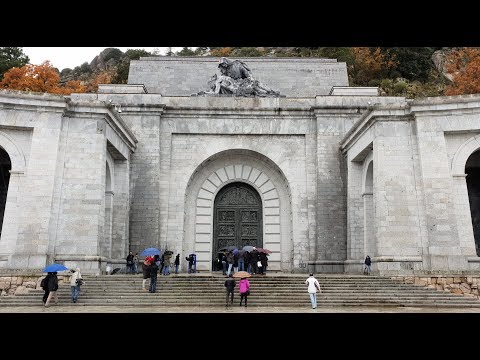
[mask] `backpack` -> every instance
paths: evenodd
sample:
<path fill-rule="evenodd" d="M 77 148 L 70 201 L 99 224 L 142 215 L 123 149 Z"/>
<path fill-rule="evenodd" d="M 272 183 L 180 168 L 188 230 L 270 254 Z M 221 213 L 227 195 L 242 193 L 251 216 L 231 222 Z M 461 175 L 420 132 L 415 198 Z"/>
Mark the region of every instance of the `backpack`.
<path fill-rule="evenodd" d="M 44 277 L 41 281 L 40 285 L 42 289 L 46 291 L 47 289 L 48 284 L 47 277 Z"/>

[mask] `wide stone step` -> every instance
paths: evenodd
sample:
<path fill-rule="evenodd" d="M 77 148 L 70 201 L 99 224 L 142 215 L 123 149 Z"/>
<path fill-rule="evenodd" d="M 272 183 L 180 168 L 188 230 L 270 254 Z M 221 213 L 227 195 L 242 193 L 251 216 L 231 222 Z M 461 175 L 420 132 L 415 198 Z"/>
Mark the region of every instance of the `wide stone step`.
<path fill-rule="evenodd" d="M 174 306 L 197 307 L 225 306 L 225 277 L 220 275 L 195 274 L 185 275 L 158 276 L 157 291 L 154 295 L 142 290 L 142 275 L 85 276 L 86 284 L 82 286 L 79 301 L 75 305 L 70 300 L 71 289 L 69 284 L 61 284 L 58 293 L 61 306 L 136 306 L 157 307 Z M 476 298 L 463 296 L 411 284 L 405 284 L 387 277 L 331 275 L 317 276 L 323 291 L 317 298 L 318 306 L 381 306 L 480 307 L 480 302 Z M 303 275 L 287 276 L 270 276 L 254 276 L 249 279 L 251 284 L 250 307 L 310 307 L 310 300 L 304 282 L 307 277 Z M 0 306 L 42 306 L 43 289 L 35 289 L 26 294 L 14 296 L 4 296 L 0 298 Z M 240 300 L 237 288 L 235 292 L 235 302 Z"/>

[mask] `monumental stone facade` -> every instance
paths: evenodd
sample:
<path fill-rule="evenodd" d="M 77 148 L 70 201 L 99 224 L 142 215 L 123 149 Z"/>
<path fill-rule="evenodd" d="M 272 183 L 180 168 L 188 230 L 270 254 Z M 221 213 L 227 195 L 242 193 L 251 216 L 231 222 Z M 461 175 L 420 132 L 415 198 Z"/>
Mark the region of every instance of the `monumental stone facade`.
<path fill-rule="evenodd" d="M 131 62 L 128 85 L 101 85 L 97 94 L 73 94 L 68 97 L 7 91 L 0 92 L 0 214 L 4 213 L 0 242 L 0 267 L 4 269 L 38 269 L 53 261 L 81 267 L 85 273 L 102 273 L 107 262 L 122 264 L 129 251 L 140 253 L 145 247 L 156 247 L 186 256 L 195 252 L 199 271 L 213 271 L 219 247 L 253 245 L 271 250 L 268 270 L 287 272 L 360 272 L 365 255 L 371 255 L 373 273 L 403 275 L 414 274 L 471 273 L 479 270 L 480 212 L 480 96 L 459 96 L 411 100 L 400 97 L 378 97 L 376 88 L 349 87 L 345 63 L 322 59 L 243 58 L 256 80 L 281 93 L 281 97 L 243 97 L 218 94 L 201 96 L 211 76 L 216 72 L 220 58 L 150 57 Z"/>

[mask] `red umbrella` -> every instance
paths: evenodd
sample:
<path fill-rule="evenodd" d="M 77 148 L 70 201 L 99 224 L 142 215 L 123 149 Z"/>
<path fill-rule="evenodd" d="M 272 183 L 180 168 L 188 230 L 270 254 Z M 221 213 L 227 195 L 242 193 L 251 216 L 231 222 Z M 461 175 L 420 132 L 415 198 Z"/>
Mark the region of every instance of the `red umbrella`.
<path fill-rule="evenodd" d="M 259 253 L 263 253 L 267 254 L 267 255 L 272 253 L 273 252 L 269 250 L 264 248 L 256 248 L 256 249 Z"/>

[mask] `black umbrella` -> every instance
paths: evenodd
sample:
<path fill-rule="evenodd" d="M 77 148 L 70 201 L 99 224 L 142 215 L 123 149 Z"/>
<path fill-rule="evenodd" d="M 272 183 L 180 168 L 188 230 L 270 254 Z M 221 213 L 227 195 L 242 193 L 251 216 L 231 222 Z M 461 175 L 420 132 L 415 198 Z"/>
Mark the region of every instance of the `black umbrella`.
<path fill-rule="evenodd" d="M 114 271 L 111 272 L 112 275 L 120 271 L 122 269 L 120 268 L 116 268 L 112 270 Z"/>

